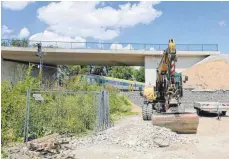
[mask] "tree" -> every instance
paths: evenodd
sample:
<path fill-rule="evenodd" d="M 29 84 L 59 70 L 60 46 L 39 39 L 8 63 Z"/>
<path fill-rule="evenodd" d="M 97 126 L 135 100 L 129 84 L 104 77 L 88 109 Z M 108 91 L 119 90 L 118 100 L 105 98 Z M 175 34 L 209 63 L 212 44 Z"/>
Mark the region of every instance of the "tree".
<path fill-rule="evenodd" d="M 117 78 L 129 80 L 133 80 L 133 75 L 134 69 L 132 67 L 128 66 L 113 66 L 112 68 L 111 66 L 111 71 L 109 75 L 115 78 Z"/>
<path fill-rule="evenodd" d="M 144 67 L 140 67 L 140 68 L 138 71 L 137 68 L 134 72 L 134 76 L 136 80 L 137 81 L 141 82 L 145 82 L 145 68 Z"/>
<path fill-rule="evenodd" d="M 7 42 L 5 41 L 4 40 L 1 44 L 1 46 L 7 46 Z"/>
<path fill-rule="evenodd" d="M 28 47 L 29 45 L 29 44 L 28 40 L 25 39 L 21 40 L 17 39 L 13 39 L 11 42 L 11 46 L 20 47 Z"/>

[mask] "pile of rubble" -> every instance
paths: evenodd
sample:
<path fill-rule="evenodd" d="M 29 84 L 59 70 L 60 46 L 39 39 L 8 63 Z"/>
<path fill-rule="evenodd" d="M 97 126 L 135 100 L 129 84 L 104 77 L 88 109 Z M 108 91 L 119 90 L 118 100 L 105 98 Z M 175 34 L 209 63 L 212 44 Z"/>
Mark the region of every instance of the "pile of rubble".
<path fill-rule="evenodd" d="M 10 154 L 10 156 L 18 155 L 24 158 L 76 158 L 74 150 L 78 148 L 98 146 L 100 145 L 104 147 L 105 146 L 115 145 L 120 146 L 124 148 L 129 148 L 135 151 L 144 152 L 151 149 L 165 147 L 172 147 L 176 145 L 192 144 L 194 141 L 182 135 L 179 135 L 173 132 L 166 128 L 155 126 L 153 126 L 151 122 L 144 122 L 140 120 L 140 116 L 135 116 L 130 120 L 109 129 L 91 136 L 82 138 L 83 137 L 76 138 L 66 137 L 68 136 L 52 135 L 42 139 L 35 140 L 29 143 L 26 148 L 21 148 L 17 152 L 17 154 Z"/>
<path fill-rule="evenodd" d="M 192 143 L 193 141 L 184 136 L 180 135 L 177 134 L 166 128 L 155 126 L 153 126 L 151 122 L 143 122 L 145 123 L 138 124 L 134 123 L 130 124 L 126 127 L 116 128 L 112 128 L 100 133 L 95 136 L 90 137 L 85 139 L 77 139 L 73 141 L 72 141 L 76 147 L 79 146 L 87 145 L 100 144 L 104 145 L 105 144 L 109 145 L 111 144 L 115 144 L 128 148 L 132 148 L 137 151 L 144 151 L 142 150 L 157 148 L 162 147 L 166 147 L 179 144 L 183 144 Z"/>

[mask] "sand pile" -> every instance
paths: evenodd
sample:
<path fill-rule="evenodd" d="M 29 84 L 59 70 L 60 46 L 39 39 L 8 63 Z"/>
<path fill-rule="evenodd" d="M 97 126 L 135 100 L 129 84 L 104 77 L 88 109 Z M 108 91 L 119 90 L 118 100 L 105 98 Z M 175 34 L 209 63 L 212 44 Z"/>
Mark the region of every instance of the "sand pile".
<path fill-rule="evenodd" d="M 184 73 L 181 74 L 188 76 L 188 80 L 185 84 L 184 82 L 184 88 L 190 88 L 209 89 L 228 89 L 229 87 L 229 63 L 227 63 L 223 60 L 212 60 L 214 61 L 210 61 L 196 65 L 182 72 Z"/>

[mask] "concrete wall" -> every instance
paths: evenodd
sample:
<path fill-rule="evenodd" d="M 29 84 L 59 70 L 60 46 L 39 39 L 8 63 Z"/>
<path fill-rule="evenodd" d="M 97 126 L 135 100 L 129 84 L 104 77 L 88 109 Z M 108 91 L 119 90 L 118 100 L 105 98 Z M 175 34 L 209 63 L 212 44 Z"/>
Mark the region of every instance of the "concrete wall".
<path fill-rule="evenodd" d="M 145 56 L 145 82 L 146 84 L 150 84 L 155 86 L 156 84 L 156 70 L 160 62 L 162 57 L 160 56 Z M 176 72 L 181 72 L 191 67 L 197 63 L 201 61 L 207 57 L 195 56 L 179 56 L 177 57 L 176 68 Z"/>
<path fill-rule="evenodd" d="M 155 87 L 156 83 L 156 71 L 158 60 L 159 59 L 152 56 L 145 56 L 145 83 L 148 85 L 154 85 Z"/>
<path fill-rule="evenodd" d="M 1 80 L 4 81 L 4 80 L 12 82 L 14 84 L 15 84 L 19 81 L 23 80 L 26 74 L 26 72 L 29 66 L 29 63 L 21 63 L 9 61 L 6 61 L 1 58 Z M 56 75 L 56 70 L 55 68 L 47 67 L 43 67 L 43 79 L 44 81 L 48 81 L 52 83 L 54 82 Z M 31 75 L 35 77 L 37 76 L 39 72 L 39 68 L 36 66 L 35 66 L 32 71 Z"/>

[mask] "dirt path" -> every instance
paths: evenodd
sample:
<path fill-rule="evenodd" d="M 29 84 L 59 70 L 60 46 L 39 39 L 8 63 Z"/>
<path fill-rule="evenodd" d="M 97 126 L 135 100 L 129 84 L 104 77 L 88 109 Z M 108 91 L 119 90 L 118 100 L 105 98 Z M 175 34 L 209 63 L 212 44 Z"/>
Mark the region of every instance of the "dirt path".
<path fill-rule="evenodd" d="M 194 144 L 176 144 L 165 148 L 161 148 L 145 149 L 140 151 L 130 148 L 116 144 L 109 144 L 109 145 L 101 143 L 93 145 L 87 145 L 79 146 L 70 153 L 75 155 L 78 158 L 89 158 L 98 159 L 117 158 L 122 159 L 126 158 L 157 159 L 161 158 L 166 159 L 200 159 L 204 158 L 213 159 L 217 158 L 222 159 L 229 159 L 229 117 L 222 117 L 220 122 L 214 117 L 202 117 L 201 116 L 197 134 L 187 135 L 183 135 L 195 141 Z M 130 116 L 123 119 L 116 123 L 115 128 L 111 131 L 116 131 L 117 135 L 123 135 L 121 130 L 127 128 L 133 132 L 127 132 L 129 136 L 134 133 L 136 126 L 142 129 L 144 129 L 140 126 L 146 122 L 142 120 L 140 115 L 136 115 L 134 116 Z M 131 139 L 134 140 L 134 137 Z"/>
<path fill-rule="evenodd" d="M 183 158 L 192 159 L 190 158 L 200 159 L 204 158 L 211 159 L 229 159 L 229 116 L 225 117 L 222 117 L 220 122 L 215 118 L 217 117 L 200 117 L 200 121 L 197 134 L 193 135 L 185 135 L 192 139 L 197 140 L 197 142 L 193 145 L 187 145 L 183 147 L 178 147 L 174 149 L 170 150 L 155 150 L 159 152 L 155 158 L 173 158 L 172 156 L 177 156 L 175 157 L 174 158 Z"/>

